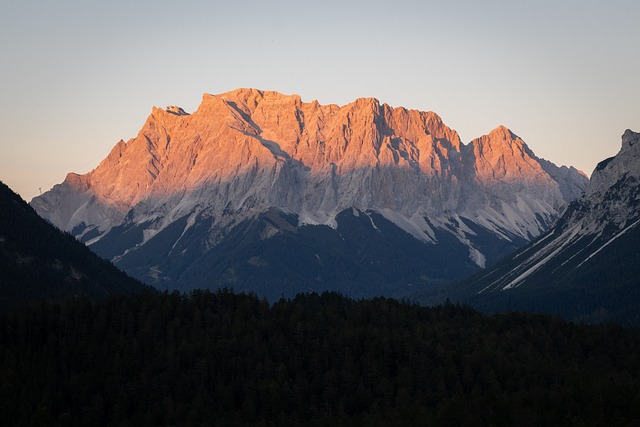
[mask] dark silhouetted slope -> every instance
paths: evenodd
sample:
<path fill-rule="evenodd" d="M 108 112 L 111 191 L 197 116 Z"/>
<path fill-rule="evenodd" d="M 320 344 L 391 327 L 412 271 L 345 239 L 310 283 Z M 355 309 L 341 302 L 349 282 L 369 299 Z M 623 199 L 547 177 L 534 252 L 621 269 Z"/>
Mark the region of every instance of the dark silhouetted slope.
<path fill-rule="evenodd" d="M 147 288 L 89 250 L 68 233 L 63 233 L 37 215 L 31 207 L 8 187 L 0 181 L 0 309 L 6 309 L 37 300 L 62 298 L 74 295 L 81 295 L 97 298 L 116 293 L 128 293 L 134 291 L 140 291 Z"/>

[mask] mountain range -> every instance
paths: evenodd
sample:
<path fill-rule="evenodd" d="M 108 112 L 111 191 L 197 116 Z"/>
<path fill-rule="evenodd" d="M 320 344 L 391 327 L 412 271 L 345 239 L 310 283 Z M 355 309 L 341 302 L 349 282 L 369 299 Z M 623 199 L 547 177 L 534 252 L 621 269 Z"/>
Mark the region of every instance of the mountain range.
<path fill-rule="evenodd" d="M 349 296 L 402 295 L 460 278 L 484 268 L 548 230 L 569 202 L 579 198 L 589 179 L 572 167 L 559 166 L 537 157 L 521 139 L 503 125 L 467 144 L 434 113 L 391 107 L 369 97 L 342 106 L 303 102 L 299 96 L 251 89 L 240 89 L 219 95 L 205 94 L 196 112 L 189 114 L 179 107 L 154 108 L 136 138 L 119 142 L 95 170 L 83 175 L 69 173 L 64 181 L 30 202 L 41 216 L 74 236 L 130 274 L 161 289 L 232 288 L 276 298 L 310 290 L 338 290 Z"/>
<path fill-rule="evenodd" d="M 640 134 L 627 129 L 622 138 L 621 148 L 618 154 L 599 163 L 594 170 L 589 184 L 580 198 L 572 202 L 552 228 L 530 244 L 510 255 L 497 265 L 461 283 L 452 284 L 432 302 L 446 298 L 466 302 L 487 311 L 524 310 L 559 314 L 572 320 L 594 322 L 612 321 L 640 326 L 640 311 L 637 306 L 640 299 L 640 180 Z M 428 298 L 423 297 L 423 302 L 428 302 Z"/>

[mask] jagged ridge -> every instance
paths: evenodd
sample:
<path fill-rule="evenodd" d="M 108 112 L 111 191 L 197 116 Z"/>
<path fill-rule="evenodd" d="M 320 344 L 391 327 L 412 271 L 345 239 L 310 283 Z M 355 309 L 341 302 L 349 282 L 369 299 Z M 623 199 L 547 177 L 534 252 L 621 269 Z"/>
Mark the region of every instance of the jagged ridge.
<path fill-rule="evenodd" d="M 615 320 L 636 325 L 640 323 L 636 302 L 640 296 L 637 280 L 640 270 L 638 266 L 640 226 L 640 134 L 627 130 L 622 137 L 622 148 L 616 156 L 602 161 L 596 166 L 589 184 L 580 198 L 570 204 L 562 216 L 550 230 L 534 242 L 485 273 L 451 291 L 450 297 L 469 301 L 491 309 L 534 309 L 562 314 L 572 319 L 595 321 Z"/>
<path fill-rule="evenodd" d="M 93 245 L 117 226 L 137 224 L 141 235 L 116 256 L 140 246 L 181 218 L 186 218 L 182 235 L 202 217 L 211 221 L 205 250 L 215 246 L 230 228 L 274 208 L 297 217 L 299 226 L 322 224 L 337 228 L 336 216 L 349 208 L 378 213 L 419 240 L 435 245 L 437 230 L 446 230 L 467 247 L 469 257 L 479 266 L 484 266 L 488 258 L 474 241 L 478 236 L 475 225 L 517 245 L 538 235 L 554 221 L 567 202 L 577 197 L 588 179 L 573 168 L 560 168 L 536 157 L 521 139 L 503 126 L 467 144 L 434 113 L 391 107 L 368 97 L 344 106 L 302 102 L 299 96 L 249 89 L 241 89 L 219 95 L 205 94 L 197 111 L 188 115 L 181 108 L 154 109 L 136 138 L 119 142 L 106 159 L 93 171 L 83 176 L 72 174 L 61 184 L 31 202 L 39 214 Z"/>

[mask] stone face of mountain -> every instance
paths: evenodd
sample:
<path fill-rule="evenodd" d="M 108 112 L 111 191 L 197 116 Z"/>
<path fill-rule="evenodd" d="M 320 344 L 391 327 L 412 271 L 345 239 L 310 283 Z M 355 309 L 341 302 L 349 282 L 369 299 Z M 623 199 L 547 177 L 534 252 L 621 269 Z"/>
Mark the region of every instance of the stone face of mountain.
<path fill-rule="evenodd" d="M 100 258 L 70 236 L 61 232 L 37 215 L 31 207 L 0 181 L 0 310 L 7 310 L 30 302 L 74 296 L 86 296 L 97 298 L 116 293 L 128 293 L 145 290 L 146 286 L 124 274 L 108 262 Z"/>
<path fill-rule="evenodd" d="M 382 254 L 368 264 L 350 264 L 341 270 L 362 270 L 383 285 L 400 281 L 425 283 L 447 280 L 486 265 L 548 229 L 568 201 L 577 198 L 588 179 L 574 168 L 558 167 L 535 156 L 521 139 L 502 126 L 465 146 L 455 131 L 447 127 L 435 113 L 395 108 L 366 97 L 344 106 L 302 102 L 301 98 L 247 88 L 219 95 L 205 94 L 197 111 L 189 115 L 180 108 L 154 109 L 136 138 L 119 142 L 96 169 L 85 175 L 69 174 L 64 182 L 31 202 L 42 216 L 86 242 L 92 249 L 148 282 L 169 287 L 213 286 L 242 283 L 250 269 L 259 278 L 263 269 L 277 275 L 276 265 L 255 261 L 263 255 L 259 247 L 276 244 L 293 245 L 294 240 L 318 256 L 325 239 L 344 235 L 345 223 L 368 221 L 366 232 L 380 238 L 382 222 L 390 227 L 388 233 L 409 235 L 424 248 L 459 254 L 444 265 L 435 265 L 429 257 L 414 260 L 422 267 L 405 277 L 403 270 L 393 279 L 370 271 L 373 265 L 384 263 Z M 308 276 L 309 268 L 293 276 L 304 289 L 328 286 L 326 273 L 336 268 L 314 257 L 319 276 Z M 246 251 L 231 260 L 218 250 L 233 236 Z M 344 260 L 357 252 L 356 243 L 333 255 Z M 281 271 L 290 271 L 295 259 L 277 259 Z M 327 236 L 313 240 L 300 239 L 301 234 L 321 232 Z M 199 283 L 200 272 L 217 271 L 205 284 Z M 397 255 L 415 257 L 417 253 L 406 254 L 406 245 L 397 246 Z"/>
<path fill-rule="evenodd" d="M 490 310 L 513 309 L 546 311 L 561 314 L 575 320 L 599 321 L 614 320 L 640 326 L 640 235 L 640 134 L 627 130 L 622 137 L 622 148 L 617 155 L 598 164 L 593 173 L 589 184 L 580 198 L 570 204 L 562 216 L 548 232 L 501 263 L 454 290 L 450 296 L 470 302 Z"/>

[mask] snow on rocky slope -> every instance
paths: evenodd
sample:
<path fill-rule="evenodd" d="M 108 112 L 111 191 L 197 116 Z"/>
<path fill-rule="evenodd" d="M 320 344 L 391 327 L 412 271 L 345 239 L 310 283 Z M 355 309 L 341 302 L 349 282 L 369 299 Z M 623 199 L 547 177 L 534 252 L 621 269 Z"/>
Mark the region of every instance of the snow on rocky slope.
<path fill-rule="evenodd" d="M 614 321 L 636 326 L 640 325 L 640 285 L 640 155 L 640 134 L 627 129 L 622 138 L 622 147 L 617 155 L 599 163 L 593 173 L 589 184 L 580 198 L 570 203 L 553 227 L 533 242 L 508 256 L 492 267 L 468 279 L 446 287 L 434 298 L 434 293 L 422 295 L 432 303 L 445 298 L 472 304 L 481 309 L 489 311 L 516 310 L 538 311 L 562 315 L 572 320 L 593 322 Z"/>
<path fill-rule="evenodd" d="M 544 273 L 546 281 L 552 281 L 554 277 L 566 273 L 566 268 L 578 269 L 613 242 L 640 224 L 640 135 L 628 129 L 622 137 L 622 148 L 616 156 L 600 162 L 595 169 L 589 184 L 581 197 L 570 205 L 562 217 L 548 233 L 526 250 L 522 255 L 518 255 L 518 264 L 512 269 L 503 272 L 479 292 L 485 292 L 495 289 L 509 289 L 526 284 L 531 277 Z M 551 272 L 544 267 L 548 264 L 558 264 Z M 489 272 L 496 277 L 496 272 Z"/>
<path fill-rule="evenodd" d="M 251 89 L 240 89 L 219 95 L 205 94 L 196 112 L 187 115 L 180 107 L 155 108 L 135 139 L 119 142 L 97 168 L 85 175 L 69 174 L 64 182 L 30 202 L 38 213 L 62 229 L 71 232 L 104 256 L 120 262 L 164 234 L 163 241 L 171 234 L 172 248 L 185 238 L 195 239 L 189 229 L 206 222 L 208 227 L 198 227 L 201 253 L 213 250 L 233 229 L 275 209 L 282 216 L 295 216 L 294 227 L 326 226 L 339 231 L 339 214 L 348 212 L 379 216 L 425 245 L 438 246 L 451 238 L 464 248 L 466 261 L 480 268 L 510 250 L 538 236 L 554 222 L 569 201 L 576 199 L 589 181 L 581 172 L 537 158 L 521 139 L 504 126 L 464 145 L 455 131 L 447 127 L 435 113 L 391 107 L 369 97 L 342 106 L 303 102 L 299 96 Z M 136 275 L 151 283 L 164 274 L 162 264 L 141 269 Z M 284 231 L 273 226 L 265 236 L 272 237 Z M 165 275 L 168 284 L 179 277 Z M 377 228 L 372 218 L 371 232 Z"/>

